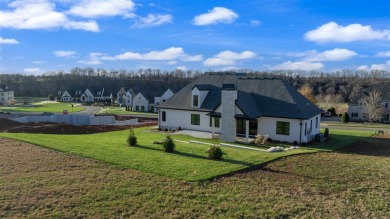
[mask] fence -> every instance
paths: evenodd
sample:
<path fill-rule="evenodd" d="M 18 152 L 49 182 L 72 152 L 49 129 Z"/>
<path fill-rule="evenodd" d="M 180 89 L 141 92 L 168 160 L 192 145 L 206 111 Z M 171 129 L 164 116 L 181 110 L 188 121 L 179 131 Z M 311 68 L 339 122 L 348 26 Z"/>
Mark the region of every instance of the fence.
<path fill-rule="evenodd" d="M 65 115 L 61 115 L 41 116 L 26 116 L 12 119 L 16 121 L 23 123 L 34 122 L 32 123 L 46 122 L 65 123 L 75 125 L 112 125 L 116 124 L 115 117 L 113 116 L 106 116 L 80 115 L 69 114 Z"/>

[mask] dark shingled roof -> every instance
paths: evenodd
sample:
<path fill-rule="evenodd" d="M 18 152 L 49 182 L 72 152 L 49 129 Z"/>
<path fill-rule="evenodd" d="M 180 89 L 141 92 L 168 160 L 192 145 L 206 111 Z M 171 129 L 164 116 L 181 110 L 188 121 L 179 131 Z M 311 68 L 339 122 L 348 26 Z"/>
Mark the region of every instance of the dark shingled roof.
<path fill-rule="evenodd" d="M 374 90 L 378 90 L 381 93 L 382 97 L 382 101 L 389 101 L 390 103 L 390 84 L 388 83 L 384 83 L 386 84 L 383 84 L 372 86 L 366 89 L 357 96 L 356 98 L 352 99 L 350 103 L 348 104 L 358 104 L 358 101 L 362 99 Z"/>
<path fill-rule="evenodd" d="M 271 117 L 291 118 L 304 119 L 310 118 L 322 112 L 322 110 L 317 107 L 286 82 L 280 79 L 264 78 L 254 78 L 244 74 L 226 73 L 206 73 L 195 80 L 178 92 L 168 100 L 160 105 L 159 108 L 189 110 L 212 112 L 218 108 L 221 103 L 221 95 L 222 87 L 227 84 L 230 89 L 233 85 L 237 90 L 237 96 L 236 105 L 242 110 L 246 117 L 251 118 L 256 118 L 264 116 Z M 199 85 L 208 85 L 208 93 L 200 108 L 195 108 L 191 106 L 192 95 L 192 88 Z"/>

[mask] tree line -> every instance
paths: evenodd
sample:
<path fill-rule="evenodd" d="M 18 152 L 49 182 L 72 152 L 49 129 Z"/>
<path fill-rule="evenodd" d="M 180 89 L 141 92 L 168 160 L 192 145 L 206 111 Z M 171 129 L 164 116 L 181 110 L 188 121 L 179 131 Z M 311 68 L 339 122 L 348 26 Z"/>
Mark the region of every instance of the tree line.
<path fill-rule="evenodd" d="M 104 88 L 116 93 L 122 87 L 133 88 L 135 87 L 141 90 L 155 91 L 155 93 L 162 92 L 169 88 L 178 91 L 193 80 L 203 74 L 204 72 L 197 70 L 184 70 L 165 71 L 158 69 L 149 69 L 129 70 L 121 69 L 117 70 L 113 69 L 108 70 L 101 68 L 96 69 L 90 68 L 83 68 L 75 67 L 70 72 L 58 71 L 53 71 L 47 72 L 42 75 L 4 74 L 0 74 L 0 85 L 6 85 L 9 89 L 14 91 L 16 97 L 46 97 L 50 94 L 56 95 L 58 90 L 73 90 L 89 88 Z M 377 70 L 373 71 L 357 71 L 345 70 L 329 73 L 313 71 L 309 72 L 301 71 L 257 71 L 249 69 L 239 69 L 234 72 L 246 73 L 252 76 L 259 77 L 270 77 L 282 79 L 291 84 L 294 88 L 299 89 L 303 87 L 309 87 L 314 98 L 319 102 L 330 102 L 334 101 L 343 102 L 349 102 L 367 87 L 381 83 L 390 83 L 390 72 Z"/>

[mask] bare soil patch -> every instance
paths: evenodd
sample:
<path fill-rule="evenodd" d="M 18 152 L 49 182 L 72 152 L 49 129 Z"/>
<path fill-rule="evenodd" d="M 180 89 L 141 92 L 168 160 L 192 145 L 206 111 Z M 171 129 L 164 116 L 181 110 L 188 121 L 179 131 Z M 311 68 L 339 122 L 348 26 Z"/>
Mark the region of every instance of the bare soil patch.
<path fill-rule="evenodd" d="M 113 125 L 105 125 L 77 126 L 68 124 L 60 123 L 47 123 L 49 122 L 41 123 L 21 123 L 11 120 L 3 118 L 0 118 L 0 132 L 21 133 L 31 133 L 54 134 L 87 134 L 105 132 L 113 131 L 126 130 L 132 128 L 148 126 L 157 125 L 157 123 L 149 120 L 139 120 L 139 122 L 149 122 L 149 123 L 134 125 L 119 126 Z"/>

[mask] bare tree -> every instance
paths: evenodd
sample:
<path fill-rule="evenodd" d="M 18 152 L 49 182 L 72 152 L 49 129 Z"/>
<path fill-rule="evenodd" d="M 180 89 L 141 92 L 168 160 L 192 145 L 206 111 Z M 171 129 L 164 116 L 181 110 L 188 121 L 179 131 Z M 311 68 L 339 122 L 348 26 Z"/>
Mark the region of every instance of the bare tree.
<path fill-rule="evenodd" d="M 381 105 L 382 94 L 377 90 L 376 89 L 368 93 L 364 93 L 367 95 L 365 97 L 361 99 L 362 106 L 363 110 L 363 112 L 367 117 L 368 121 L 373 122 L 380 121 L 386 112 L 385 108 Z"/>
<path fill-rule="evenodd" d="M 318 103 L 317 102 L 317 101 L 313 95 L 313 91 L 312 87 L 308 84 L 304 84 L 298 91 L 310 101 L 314 104 Z"/>

